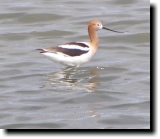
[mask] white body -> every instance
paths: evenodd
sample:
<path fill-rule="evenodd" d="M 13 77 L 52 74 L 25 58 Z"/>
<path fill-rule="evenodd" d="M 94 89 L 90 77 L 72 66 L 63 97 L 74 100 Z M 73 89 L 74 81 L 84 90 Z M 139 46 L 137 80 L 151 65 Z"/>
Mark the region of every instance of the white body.
<path fill-rule="evenodd" d="M 90 47 L 82 47 L 75 45 L 61 45 L 57 46 L 60 47 L 72 49 L 79 49 L 85 51 L 89 51 L 86 53 L 82 54 L 79 56 L 71 56 L 64 54 L 60 52 L 48 52 L 50 51 L 43 53 L 42 54 L 46 56 L 50 59 L 54 61 L 65 65 L 72 66 L 78 66 L 89 61 L 92 57 L 94 54 L 91 48 L 89 43 L 85 42 L 80 42 L 85 44 Z"/>

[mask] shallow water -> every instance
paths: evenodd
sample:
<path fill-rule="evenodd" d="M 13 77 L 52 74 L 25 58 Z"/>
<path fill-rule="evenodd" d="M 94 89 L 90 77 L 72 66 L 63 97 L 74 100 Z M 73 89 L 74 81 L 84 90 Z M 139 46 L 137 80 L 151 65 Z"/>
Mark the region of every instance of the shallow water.
<path fill-rule="evenodd" d="M 0 128 L 77 128 L 120 129 L 146 129 L 150 128 L 150 10 L 149 1 L 141 0 L 100 0 L 90 1 L 80 0 L 76 1 L 70 0 L 56 0 L 52 1 L 48 0 L 41 0 L 37 1 L 29 0 L 0 0 L 0 7 L 0 75 Z M 92 60 L 88 63 L 77 69 L 72 68 L 68 68 L 48 60 L 47 58 L 39 54 L 35 49 L 48 47 L 73 41 L 87 41 L 87 22 L 95 18 L 101 19 L 107 27 L 114 29 L 128 32 L 123 34 L 106 31 L 99 31 L 99 35 L 101 39 L 100 49 Z"/>

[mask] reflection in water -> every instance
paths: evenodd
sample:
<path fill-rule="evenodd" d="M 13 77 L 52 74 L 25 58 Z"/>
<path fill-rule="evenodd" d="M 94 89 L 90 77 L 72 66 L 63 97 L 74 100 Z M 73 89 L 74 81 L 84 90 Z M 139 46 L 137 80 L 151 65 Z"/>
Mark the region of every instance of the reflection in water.
<path fill-rule="evenodd" d="M 85 68 L 84 67 L 78 68 L 72 67 L 68 67 L 64 69 L 63 69 L 60 71 L 51 73 L 47 75 L 47 82 L 45 87 L 55 89 L 56 92 L 63 92 L 69 90 L 69 92 L 75 92 L 75 93 L 80 91 L 81 92 L 96 92 L 96 89 L 99 87 L 100 83 L 100 74 L 104 68 L 100 68 L 96 67 L 90 68 L 89 67 Z M 86 105 L 86 109 L 88 109 L 88 111 L 87 112 L 77 111 L 71 119 L 71 117 L 63 119 L 61 120 L 74 120 L 75 117 L 75 120 L 80 120 L 85 118 L 83 117 L 89 118 L 87 117 L 93 118 L 98 120 L 101 116 L 101 114 L 96 111 L 97 105 L 97 103 L 93 104 L 92 102 L 92 105 L 88 104 Z M 70 103 L 72 102 L 71 100 Z M 65 103 L 64 101 L 63 103 Z M 70 91 L 71 90 L 73 91 Z M 71 99 L 72 101 L 72 98 Z"/>
<path fill-rule="evenodd" d="M 89 92 L 94 92 L 99 84 L 99 78 L 100 70 L 103 70 L 101 69 L 96 68 L 88 69 L 90 68 L 85 69 L 83 68 L 67 67 L 61 71 L 52 73 L 48 75 L 48 80 L 47 85 L 49 85 L 53 86 L 57 88 L 57 90 L 62 89 L 68 89 L 77 90 L 75 91 L 81 90 Z"/>

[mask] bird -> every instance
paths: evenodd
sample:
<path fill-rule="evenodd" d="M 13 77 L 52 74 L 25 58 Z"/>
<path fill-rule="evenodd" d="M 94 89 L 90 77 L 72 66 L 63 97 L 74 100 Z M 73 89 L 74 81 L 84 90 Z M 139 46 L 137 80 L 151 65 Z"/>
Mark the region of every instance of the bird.
<path fill-rule="evenodd" d="M 94 19 L 95 20 L 91 20 L 88 24 L 88 29 L 89 41 L 87 42 L 71 42 L 56 46 L 56 47 L 43 48 L 38 49 L 36 49 L 40 51 L 40 53 L 46 56 L 50 59 L 54 61 L 62 64 L 68 66 L 74 67 L 78 67 L 83 64 L 91 60 L 91 59 L 95 54 L 97 51 L 99 47 L 99 38 L 97 34 L 97 31 L 103 29 L 118 33 L 125 33 L 119 31 L 113 30 L 103 26 L 101 21 Z"/>

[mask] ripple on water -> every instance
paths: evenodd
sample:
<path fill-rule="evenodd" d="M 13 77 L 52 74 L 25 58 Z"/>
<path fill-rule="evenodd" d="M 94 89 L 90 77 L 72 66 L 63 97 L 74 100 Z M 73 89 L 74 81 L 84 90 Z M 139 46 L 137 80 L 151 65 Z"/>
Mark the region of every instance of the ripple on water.
<path fill-rule="evenodd" d="M 48 13 L 44 14 L 46 13 L 38 13 L 32 14 L 34 13 L 30 14 L 25 14 L 22 16 L 18 16 L 17 21 L 20 23 L 26 23 L 24 24 L 28 23 L 32 23 L 43 22 L 47 22 L 54 21 L 55 23 L 55 19 L 56 20 L 64 19 L 66 17 L 64 16 L 55 14 L 51 13 L 53 14 Z"/>
<path fill-rule="evenodd" d="M 62 128 L 65 124 L 56 123 L 52 123 L 48 122 L 47 124 L 47 122 L 43 123 L 38 122 L 40 123 L 35 123 L 31 122 L 33 123 L 16 123 L 4 125 L 4 127 L 2 124 L 1 128 L 6 129 L 48 129 L 52 128 L 50 129 L 58 128 Z"/>

